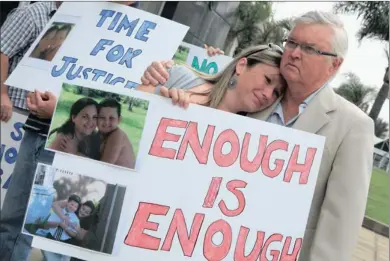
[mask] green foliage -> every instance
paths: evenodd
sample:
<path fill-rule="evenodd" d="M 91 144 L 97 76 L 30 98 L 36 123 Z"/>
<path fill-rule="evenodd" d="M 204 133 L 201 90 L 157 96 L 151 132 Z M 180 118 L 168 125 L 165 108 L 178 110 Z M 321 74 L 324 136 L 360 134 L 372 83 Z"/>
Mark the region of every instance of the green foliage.
<path fill-rule="evenodd" d="M 368 108 L 369 103 L 375 98 L 376 92 L 374 87 L 364 85 L 361 81 L 359 77 L 353 73 L 346 73 L 347 81 L 343 83 L 337 88 L 336 87 L 335 92 L 357 106 L 366 112 Z"/>
<path fill-rule="evenodd" d="M 388 1 L 356 2 L 346 2 L 339 2 L 334 5 L 334 10 L 339 13 L 357 14 L 358 18 L 362 18 L 363 22 L 362 25 L 357 34 L 358 41 L 361 41 L 365 38 L 374 39 L 389 42 L 389 5 Z M 379 91 L 369 114 L 369 115 L 375 122 L 382 108 L 385 101 L 388 97 L 389 93 L 388 74 L 388 67 L 384 77 L 384 82 Z M 386 52 L 387 56 L 388 52 Z"/>
<path fill-rule="evenodd" d="M 377 118 L 374 123 L 375 123 L 374 128 L 375 126 L 375 135 L 376 137 L 384 139 L 384 138 L 388 137 L 389 127 L 389 123 L 380 118 Z"/>
<path fill-rule="evenodd" d="M 269 21 L 267 21 L 263 23 L 260 29 L 260 33 L 259 33 L 255 42 L 255 44 L 262 44 L 273 43 L 282 46 L 282 42 L 283 40 L 291 30 L 293 26 L 293 24 L 292 19 L 285 19 L 277 21 L 275 21 L 272 19 Z"/>
<path fill-rule="evenodd" d="M 245 48 L 250 46 L 255 40 L 260 32 L 259 25 L 262 22 L 267 20 L 272 14 L 272 2 L 266 2 L 253 1 L 249 2 L 240 2 L 239 6 L 235 15 L 237 21 L 234 27 L 230 30 L 229 34 L 237 36 L 239 44 L 237 48 L 239 51 Z"/>
<path fill-rule="evenodd" d="M 175 54 L 173 58 L 174 61 L 180 63 L 186 63 L 189 52 L 190 51 L 188 47 L 180 46 L 179 47 Z"/>
<path fill-rule="evenodd" d="M 389 42 L 389 3 L 386 1 L 376 1 L 368 2 L 370 1 L 359 2 L 355 1 L 353 2 L 344 1 L 338 2 L 334 5 L 334 10 L 338 13 L 357 14 L 358 18 L 362 18 L 363 21 L 362 26 L 357 33 L 357 37 L 360 41 L 365 38 L 377 39 Z"/>

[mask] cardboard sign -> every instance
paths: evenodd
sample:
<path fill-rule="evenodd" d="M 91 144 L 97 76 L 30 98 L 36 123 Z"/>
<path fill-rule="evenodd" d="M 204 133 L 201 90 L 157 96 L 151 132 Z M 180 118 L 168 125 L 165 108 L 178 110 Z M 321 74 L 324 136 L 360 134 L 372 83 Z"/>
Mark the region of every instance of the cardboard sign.
<path fill-rule="evenodd" d="M 288 257 L 292 260 L 297 259 L 301 247 L 324 147 L 324 137 L 192 104 L 187 110 L 172 106 L 171 101 L 155 95 L 136 92 L 139 97 L 150 102 L 139 153 L 137 172 L 127 174 L 117 171 L 112 173 L 128 180 L 127 192 L 115 242 L 117 249 L 116 255 L 109 256 L 85 251 L 42 239 L 34 239 L 33 246 L 63 254 L 69 254 L 85 260 L 128 260 L 129 256 L 136 260 L 150 261 L 159 260 L 195 260 L 239 260 L 249 255 L 253 260 L 283 260 Z M 109 171 L 107 166 L 99 167 L 92 161 L 82 163 L 81 159 L 69 157 L 60 160 L 56 159 L 54 164 L 58 167 L 73 167 L 82 172 L 93 168 L 96 175 L 103 175 Z"/>
<path fill-rule="evenodd" d="M 114 92 L 118 89 L 132 89 L 138 84 L 145 69 L 154 61 L 171 59 L 187 31 L 188 27 L 153 14 L 120 4 L 107 2 L 64 2 L 35 42 L 8 79 L 5 84 L 32 91 L 34 89 L 54 91 L 58 94 L 64 81 L 77 85 L 83 85 L 86 81 L 98 87 L 103 83 L 106 88 Z"/>
<path fill-rule="evenodd" d="M 173 59 L 177 64 L 185 63 L 193 68 L 198 71 L 205 74 L 216 74 L 222 70 L 231 62 L 233 58 L 228 56 L 222 55 L 218 55 L 211 57 L 208 56 L 206 49 L 193 45 L 188 43 L 182 42 L 175 54 Z"/>
<path fill-rule="evenodd" d="M 19 148 L 24 134 L 23 126 L 27 118 L 25 115 L 18 113 L 14 111 L 11 119 L 7 123 L 3 122 L 1 124 L 1 163 L 0 175 L 1 177 L 1 197 L 0 206 L 2 207 L 3 203 L 8 187 L 11 177 L 18 155 Z"/>

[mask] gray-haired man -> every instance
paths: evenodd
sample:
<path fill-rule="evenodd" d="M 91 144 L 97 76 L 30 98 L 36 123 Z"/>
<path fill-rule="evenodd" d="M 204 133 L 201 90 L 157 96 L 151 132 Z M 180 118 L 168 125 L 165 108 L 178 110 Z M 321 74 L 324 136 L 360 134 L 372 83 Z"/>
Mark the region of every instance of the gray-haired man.
<path fill-rule="evenodd" d="M 299 261 L 309 261 L 350 260 L 357 240 L 364 215 L 372 168 L 374 128 L 373 121 L 357 107 L 336 94 L 328 84 L 338 70 L 347 52 L 348 46 L 347 34 L 340 19 L 334 14 L 323 12 L 313 11 L 305 14 L 295 20 L 295 25 L 285 42 L 283 55 L 280 70 L 288 85 L 286 93 L 271 106 L 264 111 L 246 115 L 249 117 L 321 135 L 326 137 L 326 142 L 317 183 L 313 199 L 300 256 Z M 158 82 L 162 84 L 167 80 L 168 74 L 165 68 L 166 62 L 154 62 L 145 73 L 142 79 L 144 85 Z"/>

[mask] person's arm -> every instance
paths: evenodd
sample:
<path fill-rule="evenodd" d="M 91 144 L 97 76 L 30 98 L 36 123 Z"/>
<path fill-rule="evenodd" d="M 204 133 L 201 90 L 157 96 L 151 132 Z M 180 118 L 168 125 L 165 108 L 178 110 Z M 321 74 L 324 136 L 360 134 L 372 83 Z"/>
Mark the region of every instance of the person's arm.
<path fill-rule="evenodd" d="M 45 229 L 54 228 L 60 225 L 60 222 L 56 222 L 48 221 L 48 222 L 44 224 L 44 227 Z"/>
<path fill-rule="evenodd" d="M 350 260 L 354 251 L 364 216 L 371 177 L 373 160 L 374 136 L 374 125 L 372 119 L 366 118 L 364 121 L 360 120 L 354 123 L 344 137 L 337 152 L 327 184 L 326 195 L 321 209 L 316 231 L 313 238 L 313 244 L 309 256 L 307 260 L 323 261 L 334 260 Z"/>
<path fill-rule="evenodd" d="M 22 50 L 27 47 L 29 43 L 33 41 L 34 31 L 35 24 L 27 8 L 19 8 L 14 11 L 6 20 L 1 28 L 1 48 L 0 52 L 1 74 L 1 91 L 0 114 L 1 121 L 7 122 L 12 116 L 12 103 L 8 94 L 8 86 L 4 85 L 8 77 L 9 65 L 9 59 Z"/>
<path fill-rule="evenodd" d="M 62 222 L 58 225 L 62 228 L 63 228 L 64 231 L 72 237 L 74 238 L 77 237 L 77 232 L 69 228 L 70 227 L 66 224 L 64 223 L 66 222 Z"/>
<path fill-rule="evenodd" d="M 57 214 L 64 222 L 69 221 L 69 217 L 65 216 L 63 212 L 62 211 L 66 206 L 67 205 L 67 201 L 65 200 L 61 200 L 63 201 L 54 201 L 52 204 L 52 208 L 55 214 Z"/>
<path fill-rule="evenodd" d="M 118 159 L 120 155 L 121 149 L 123 141 L 124 135 L 118 126 L 118 129 L 111 133 L 107 139 L 106 144 L 102 153 L 101 158 L 100 160 L 104 162 L 111 163 L 115 163 Z"/>
<path fill-rule="evenodd" d="M 12 103 L 8 95 L 8 86 L 4 84 L 4 83 L 8 77 L 9 63 L 9 58 L 1 52 L 1 62 L 1 90 L 0 115 L 1 121 L 7 122 L 12 116 Z"/>

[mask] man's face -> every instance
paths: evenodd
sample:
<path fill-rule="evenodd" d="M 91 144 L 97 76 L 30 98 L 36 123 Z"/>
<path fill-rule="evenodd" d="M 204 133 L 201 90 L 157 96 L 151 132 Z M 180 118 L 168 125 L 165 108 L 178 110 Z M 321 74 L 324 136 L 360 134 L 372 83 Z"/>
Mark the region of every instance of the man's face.
<path fill-rule="evenodd" d="M 281 66 L 280 70 L 289 85 L 298 83 L 308 88 L 313 87 L 314 88 L 318 88 L 317 83 L 326 81 L 336 72 L 343 59 L 329 56 L 314 54 L 310 54 L 304 51 L 300 47 L 290 48 L 286 45 L 284 53 L 282 57 Z M 315 25 L 297 24 L 289 36 L 288 39 L 300 44 L 308 45 L 317 50 L 332 53 L 334 53 L 332 49 L 333 30 L 330 26 L 322 25 Z"/>

